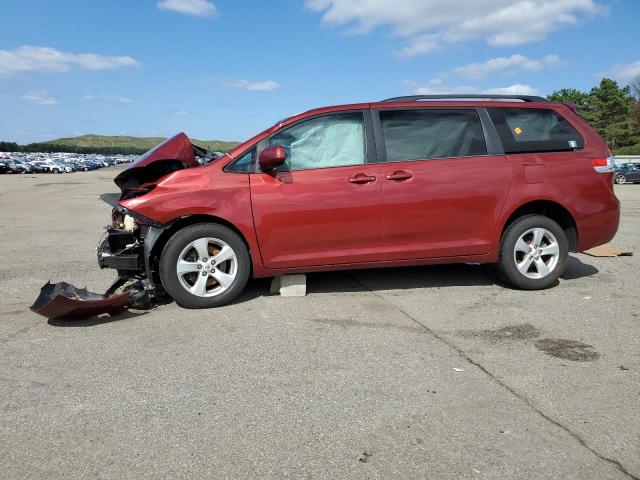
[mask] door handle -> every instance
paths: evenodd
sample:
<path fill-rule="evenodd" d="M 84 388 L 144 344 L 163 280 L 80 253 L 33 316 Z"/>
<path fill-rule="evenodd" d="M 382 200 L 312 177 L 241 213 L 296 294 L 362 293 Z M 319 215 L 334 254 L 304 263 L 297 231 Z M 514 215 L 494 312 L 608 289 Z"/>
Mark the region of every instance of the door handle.
<path fill-rule="evenodd" d="M 365 184 L 375 182 L 376 178 L 377 177 L 363 174 L 358 174 L 348 179 L 350 183 L 359 184 Z"/>
<path fill-rule="evenodd" d="M 413 178 L 413 174 L 411 171 L 405 170 L 399 170 L 385 176 L 387 180 L 400 181 L 407 180 Z"/>

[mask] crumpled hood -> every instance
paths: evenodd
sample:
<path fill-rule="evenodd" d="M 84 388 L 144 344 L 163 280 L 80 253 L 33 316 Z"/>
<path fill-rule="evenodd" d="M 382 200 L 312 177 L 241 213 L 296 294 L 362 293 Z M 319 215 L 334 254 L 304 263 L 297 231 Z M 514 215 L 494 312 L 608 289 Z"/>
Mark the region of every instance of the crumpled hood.
<path fill-rule="evenodd" d="M 199 165 L 195 154 L 194 147 L 185 133 L 180 133 L 161 143 L 136 159 L 114 178 L 114 183 L 123 190 L 136 188 L 142 184 L 152 182 L 165 175 L 174 171 Z"/>

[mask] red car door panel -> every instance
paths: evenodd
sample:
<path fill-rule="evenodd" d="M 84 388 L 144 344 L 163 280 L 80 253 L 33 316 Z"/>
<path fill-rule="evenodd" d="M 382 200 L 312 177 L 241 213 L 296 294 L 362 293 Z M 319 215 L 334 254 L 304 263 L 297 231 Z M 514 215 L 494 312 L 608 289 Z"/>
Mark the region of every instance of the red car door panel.
<path fill-rule="evenodd" d="M 381 243 L 381 186 L 378 163 L 364 165 L 284 172 L 273 175 L 264 173 L 250 175 L 253 214 L 260 250 L 265 266 L 269 268 L 280 268 L 364 262 L 378 260 Z"/>
<path fill-rule="evenodd" d="M 495 227 L 510 188 L 513 172 L 513 161 L 505 155 L 410 161 L 381 164 L 383 203 L 382 209 L 384 242 L 387 260 L 485 254 L 490 251 Z"/>

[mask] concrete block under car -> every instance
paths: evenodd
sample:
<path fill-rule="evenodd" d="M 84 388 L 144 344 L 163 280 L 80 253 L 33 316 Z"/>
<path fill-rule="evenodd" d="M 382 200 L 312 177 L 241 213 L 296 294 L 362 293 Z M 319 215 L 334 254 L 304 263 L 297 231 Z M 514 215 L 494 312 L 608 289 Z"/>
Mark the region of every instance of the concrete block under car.
<path fill-rule="evenodd" d="M 271 284 L 270 293 L 274 295 L 279 294 L 284 297 L 302 297 L 306 295 L 306 275 L 302 274 L 294 274 L 290 275 L 283 275 L 274 277 Z"/>

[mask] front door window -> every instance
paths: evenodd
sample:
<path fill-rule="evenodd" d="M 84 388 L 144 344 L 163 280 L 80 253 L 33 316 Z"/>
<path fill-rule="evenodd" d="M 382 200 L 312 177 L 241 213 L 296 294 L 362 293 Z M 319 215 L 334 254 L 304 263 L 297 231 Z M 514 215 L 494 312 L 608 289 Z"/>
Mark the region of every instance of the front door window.
<path fill-rule="evenodd" d="M 365 138 L 362 112 L 322 116 L 297 124 L 278 133 L 270 138 L 270 146 L 279 145 L 284 146 L 287 156 L 285 164 L 287 170 L 303 170 L 347 166 L 361 165 L 365 164 Z"/>

